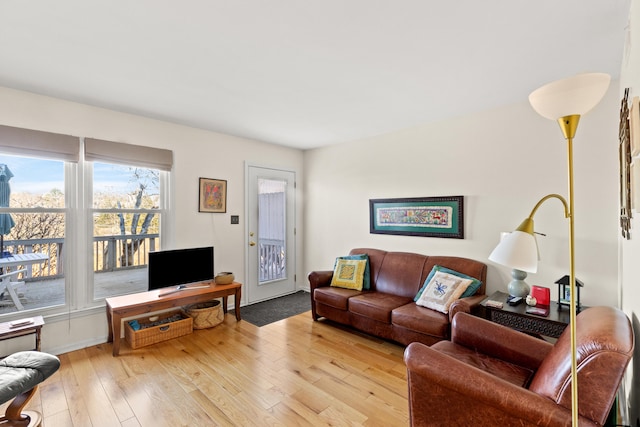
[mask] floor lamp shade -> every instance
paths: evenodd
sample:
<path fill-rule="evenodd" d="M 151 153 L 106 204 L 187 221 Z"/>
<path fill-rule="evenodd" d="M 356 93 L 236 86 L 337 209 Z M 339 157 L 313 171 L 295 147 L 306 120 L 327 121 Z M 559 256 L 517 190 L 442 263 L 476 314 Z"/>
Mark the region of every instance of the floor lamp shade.
<path fill-rule="evenodd" d="M 538 255 L 537 243 L 534 235 L 526 232 L 516 230 L 510 233 L 504 238 L 499 243 L 489 256 L 489 260 L 508 267 L 526 272 L 533 273 L 537 273 Z"/>
<path fill-rule="evenodd" d="M 598 104 L 603 97 L 607 90 L 610 82 L 610 76 L 605 73 L 586 73 L 549 83 L 537 89 L 529 95 L 529 101 L 535 111 L 542 116 L 549 119 L 554 120 L 571 115 L 584 115 Z"/>

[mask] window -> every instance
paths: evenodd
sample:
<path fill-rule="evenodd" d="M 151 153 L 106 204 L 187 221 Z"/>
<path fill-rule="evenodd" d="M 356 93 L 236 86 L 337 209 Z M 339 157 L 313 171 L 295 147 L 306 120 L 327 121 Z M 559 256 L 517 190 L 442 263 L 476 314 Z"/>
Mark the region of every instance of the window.
<path fill-rule="evenodd" d="M 93 166 L 93 250 L 94 292 L 92 297 L 96 300 L 111 296 L 147 290 L 147 271 L 148 253 L 159 249 L 160 222 L 161 214 L 160 171 L 156 169 L 144 168 L 95 162 Z"/>
<path fill-rule="evenodd" d="M 167 214 L 166 190 L 172 163 L 172 151 L 139 146 L 9 127 L 0 125 L 0 233 L 0 253 L 27 254 L 34 262 L 21 260 L 19 265 L 11 265 L 0 256 L 0 273 L 16 272 L 12 280 L 19 282 L 11 296 L 4 286 L 0 284 L 0 316 L 56 313 L 100 305 L 105 297 L 147 290 L 146 268 L 148 251 L 159 250 L 161 218 Z"/>
<path fill-rule="evenodd" d="M 38 262 L 3 267 L 3 273 L 24 270 L 10 279 L 16 282 L 24 282 L 15 290 L 20 301 L 14 301 L 15 296 L 10 294 L 8 289 L 3 286 L 0 297 L 0 314 L 16 312 L 20 306 L 25 310 L 46 308 L 65 305 L 66 301 L 64 270 L 66 224 L 64 162 L 57 160 L 43 160 L 19 156 L 0 155 L 0 233 L 0 247 L 5 261 L 11 255 L 19 255 L 36 253 L 46 255 L 47 260 Z"/>

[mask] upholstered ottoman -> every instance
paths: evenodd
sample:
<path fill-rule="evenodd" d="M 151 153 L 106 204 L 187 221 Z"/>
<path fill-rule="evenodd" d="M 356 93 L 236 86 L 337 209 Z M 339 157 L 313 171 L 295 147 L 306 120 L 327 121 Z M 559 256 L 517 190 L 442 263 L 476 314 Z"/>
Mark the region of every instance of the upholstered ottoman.
<path fill-rule="evenodd" d="M 41 415 L 34 411 L 22 411 L 34 394 L 38 385 L 58 370 L 61 364 L 57 357 L 46 353 L 35 351 L 21 351 L 13 354 L 0 361 L 0 405 L 14 398 L 6 411 L 4 417 L 0 418 L 0 426 L 39 426 L 41 422 Z"/>

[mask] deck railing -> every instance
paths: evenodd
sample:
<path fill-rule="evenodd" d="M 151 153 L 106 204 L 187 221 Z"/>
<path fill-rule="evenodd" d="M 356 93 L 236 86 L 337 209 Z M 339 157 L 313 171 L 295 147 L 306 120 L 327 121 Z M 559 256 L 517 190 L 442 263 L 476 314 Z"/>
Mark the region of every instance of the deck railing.
<path fill-rule="evenodd" d="M 134 268 L 144 268 L 148 262 L 148 253 L 159 249 L 159 234 L 145 234 L 143 235 L 123 235 L 100 236 L 93 237 L 92 253 L 94 273 L 112 272 Z M 13 253 L 26 253 L 39 252 L 49 255 L 49 260 L 42 264 L 35 264 L 23 267 L 28 271 L 20 278 L 28 281 L 60 278 L 64 276 L 64 259 L 65 255 L 63 238 L 47 238 L 44 239 L 4 240 L 4 250 Z M 280 240 L 273 240 L 261 239 L 259 247 L 260 264 L 259 269 L 259 282 L 277 280 L 286 276 L 285 254 L 285 243 Z"/>
<path fill-rule="evenodd" d="M 156 250 L 159 246 L 159 234 L 145 234 L 143 235 L 125 235 L 99 236 L 93 237 L 92 253 L 94 272 L 110 272 L 127 269 L 145 267 L 148 261 L 148 252 Z M 48 255 L 49 260 L 42 264 L 36 264 L 22 267 L 27 270 L 20 278 L 28 281 L 59 278 L 64 276 L 64 259 L 65 255 L 63 238 L 47 238 L 43 239 L 4 240 L 4 250 L 14 254 L 38 252 Z"/>
<path fill-rule="evenodd" d="M 259 241 L 259 254 L 260 258 L 259 275 L 259 283 L 276 280 L 284 278 L 286 275 L 286 262 L 284 241 L 280 240 L 261 239 Z"/>

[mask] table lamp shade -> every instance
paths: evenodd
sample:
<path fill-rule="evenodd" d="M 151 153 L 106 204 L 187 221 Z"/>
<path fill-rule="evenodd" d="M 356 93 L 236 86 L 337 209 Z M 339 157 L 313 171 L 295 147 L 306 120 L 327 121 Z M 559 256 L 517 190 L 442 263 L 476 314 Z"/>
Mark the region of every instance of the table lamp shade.
<path fill-rule="evenodd" d="M 489 260 L 511 268 L 531 273 L 537 272 L 538 256 L 537 242 L 534 235 L 523 231 L 513 231 L 503 238 L 489 256 Z"/>
<path fill-rule="evenodd" d="M 529 95 L 529 100 L 534 110 L 542 116 L 549 119 L 554 120 L 571 115 L 584 115 L 597 105 L 607 91 L 610 81 L 610 76 L 605 73 L 585 73 L 568 78 L 552 82 L 541 87 L 536 90 Z"/>

